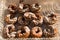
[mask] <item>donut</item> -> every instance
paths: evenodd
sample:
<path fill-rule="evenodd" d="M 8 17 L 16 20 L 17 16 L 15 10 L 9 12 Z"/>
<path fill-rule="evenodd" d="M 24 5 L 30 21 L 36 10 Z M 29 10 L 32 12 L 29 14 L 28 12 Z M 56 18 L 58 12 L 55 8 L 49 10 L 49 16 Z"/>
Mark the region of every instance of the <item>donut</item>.
<path fill-rule="evenodd" d="M 26 12 L 24 13 L 24 17 L 27 21 L 28 20 L 36 19 L 37 18 L 35 14 L 31 12 Z"/>
<path fill-rule="evenodd" d="M 29 23 L 29 21 L 26 21 L 24 17 L 20 16 L 18 18 L 18 23 L 21 25 L 28 25 Z"/>
<path fill-rule="evenodd" d="M 12 13 L 13 13 L 17 10 L 17 6 L 14 4 L 12 4 L 8 6 L 8 10 Z"/>
<path fill-rule="evenodd" d="M 36 12 L 40 10 L 41 7 L 42 6 L 37 3 L 34 4 L 32 4 L 30 9 L 32 13 L 33 12 Z"/>
<path fill-rule="evenodd" d="M 21 26 L 20 30 L 18 30 L 16 35 L 17 35 L 18 38 L 28 38 L 30 34 L 30 29 L 26 26 L 22 27 Z"/>
<path fill-rule="evenodd" d="M 15 30 L 15 26 L 13 24 L 9 24 L 5 26 L 4 29 L 4 34 L 5 38 L 9 38 L 13 37 L 13 39 L 16 35 L 14 34 L 16 34 Z"/>
<path fill-rule="evenodd" d="M 33 20 L 32 21 L 33 24 L 36 25 L 41 25 L 43 22 L 43 16 L 39 13 L 41 12 L 39 12 L 35 13 L 35 14 L 37 18 Z"/>
<path fill-rule="evenodd" d="M 54 13 L 53 15 L 53 13 L 49 15 L 44 17 L 44 23 L 49 24 L 51 25 L 56 23 L 57 19 L 57 15 Z"/>
<path fill-rule="evenodd" d="M 57 28 L 50 26 L 48 26 L 44 28 L 43 35 L 46 37 L 53 37 L 57 36 L 57 31 L 58 33 Z"/>
<path fill-rule="evenodd" d="M 43 16 L 41 16 L 41 15 L 37 13 L 36 15 L 37 19 L 33 20 L 32 21 L 34 25 L 36 25 L 40 24 L 40 26 L 43 22 Z"/>
<path fill-rule="evenodd" d="M 19 13 L 24 13 L 29 11 L 29 9 L 30 5 L 28 4 L 24 4 L 20 3 L 19 6 L 19 10 L 18 8 Z"/>
<path fill-rule="evenodd" d="M 5 21 L 8 23 L 12 23 L 12 24 L 16 22 L 17 21 L 17 17 L 11 18 L 11 14 L 7 14 L 5 17 Z"/>
<path fill-rule="evenodd" d="M 42 29 L 40 27 L 36 26 L 37 27 L 33 27 L 31 31 L 31 36 L 34 38 L 40 38 L 42 35 Z"/>

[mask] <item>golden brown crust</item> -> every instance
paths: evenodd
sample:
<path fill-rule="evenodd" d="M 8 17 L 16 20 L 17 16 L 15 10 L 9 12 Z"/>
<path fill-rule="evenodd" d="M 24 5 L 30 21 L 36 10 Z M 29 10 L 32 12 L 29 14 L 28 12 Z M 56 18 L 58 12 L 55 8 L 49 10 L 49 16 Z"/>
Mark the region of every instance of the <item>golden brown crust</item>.
<path fill-rule="evenodd" d="M 31 32 L 31 36 L 35 38 L 40 38 L 42 35 L 42 29 L 40 27 L 36 26 L 37 27 L 32 28 Z"/>
<path fill-rule="evenodd" d="M 12 18 L 11 20 L 10 16 L 11 18 L 11 14 L 7 14 L 5 17 L 5 21 L 8 23 L 12 23 L 12 24 L 16 22 L 17 21 L 17 17 Z"/>
<path fill-rule="evenodd" d="M 28 38 L 30 34 L 30 30 L 27 26 L 23 26 L 25 27 L 19 28 L 21 29 L 17 31 L 17 37 L 20 38 Z"/>
<path fill-rule="evenodd" d="M 51 24 L 49 25 L 55 24 L 57 20 L 57 16 L 55 14 L 51 14 L 49 15 L 44 17 L 44 22 L 47 24 Z"/>
<path fill-rule="evenodd" d="M 49 26 L 45 28 L 44 31 L 44 36 L 47 37 L 52 37 L 57 36 L 57 32 L 58 32 L 56 28 L 51 26 Z"/>
<path fill-rule="evenodd" d="M 12 13 L 13 13 L 17 10 L 17 6 L 14 4 L 12 4 L 8 6 L 8 10 Z"/>
<path fill-rule="evenodd" d="M 32 4 L 30 9 L 31 9 L 32 12 L 36 12 L 40 10 L 41 7 L 42 6 L 37 3 L 34 4 Z"/>
<path fill-rule="evenodd" d="M 25 18 L 21 16 L 19 16 L 18 19 L 18 23 L 22 25 L 28 25 L 29 21 L 25 20 Z"/>
<path fill-rule="evenodd" d="M 37 18 L 35 14 L 31 12 L 27 12 L 23 14 L 25 15 L 24 16 L 26 20 L 30 20 L 35 19 Z"/>
<path fill-rule="evenodd" d="M 9 38 L 17 36 L 14 34 L 16 33 L 15 30 L 15 26 L 12 24 L 8 24 L 10 25 L 6 25 L 4 28 L 4 33 L 6 38 Z"/>

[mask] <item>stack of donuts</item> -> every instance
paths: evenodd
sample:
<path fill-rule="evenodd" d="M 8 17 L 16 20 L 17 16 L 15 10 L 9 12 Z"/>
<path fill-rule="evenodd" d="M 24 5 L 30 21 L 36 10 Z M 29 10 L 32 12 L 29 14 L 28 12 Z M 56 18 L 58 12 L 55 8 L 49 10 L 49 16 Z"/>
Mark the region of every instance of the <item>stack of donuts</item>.
<path fill-rule="evenodd" d="M 21 2 L 18 6 L 14 4 L 9 5 L 7 10 L 8 10 L 9 13 L 6 14 L 4 18 L 5 18 L 5 22 L 6 26 L 5 24 L 4 28 L 3 32 L 4 31 L 3 33 L 5 38 L 35 38 L 48 37 L 48 38 L 51 37 L 55 37 L 57 33 L 57 29 L 55 27 L 49 26 L 55 24 L 57 20 L 57 15 L 55 13 L 51 13 L 50 11 L 49 15 L 43 16 L 43 14 L 42 16 L 43 12 L 41 12 L 41 5 L 40 5 L 37 3 L 31 5 L 22 3 Z M 42 25 L 44 25 L 42 24 L 47 25 L 43 27 Z M 47 13 L 48 13 L 48 12 L 47 11 Z"/>

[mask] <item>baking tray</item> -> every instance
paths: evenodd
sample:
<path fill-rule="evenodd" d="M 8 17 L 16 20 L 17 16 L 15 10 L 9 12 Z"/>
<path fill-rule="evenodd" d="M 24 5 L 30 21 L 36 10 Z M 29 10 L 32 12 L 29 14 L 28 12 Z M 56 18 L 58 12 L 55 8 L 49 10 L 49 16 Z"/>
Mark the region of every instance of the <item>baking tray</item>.
<path fill-rule="evenodd" d="M 7 39 L 3 38 L 3 33 L 4 21 L 4 17 L 5 13 L 8 13 L 6 10 L 8 6 L 8 5 L 14 3 L 12 4 L 17 4 L 18 5 L 20 0 L 0 0 L 0 40 L 60 40 L 60 13 L 59 15 L 60 11 L 60 3 L 59 5 L 60 1 L 60 0 L 24 0 L 24 3 L 28 4 L 39 3 L 42 7 L 41 6 L 43 12 L 44 11 L 52 11 L 56 12 L 58 16 L 57 15 L 58 20 L 56 24 L 55 24 L 51 26 L 57 27 L 58 31 L 58 35 L 56 37 L 50 38 L 17 38 L 19 39 L 15 38 L 9 38 Z"/>

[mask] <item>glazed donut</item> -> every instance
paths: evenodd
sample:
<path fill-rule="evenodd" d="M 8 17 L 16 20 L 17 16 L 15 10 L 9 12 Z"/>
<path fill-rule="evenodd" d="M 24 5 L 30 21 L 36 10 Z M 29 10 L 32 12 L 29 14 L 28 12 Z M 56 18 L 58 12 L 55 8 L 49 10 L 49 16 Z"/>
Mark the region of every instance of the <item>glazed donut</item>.
<path fill-rule="evenodd" d="M 32 4 L 30 9 L 32 12 L 36 12 L 40 10 L 41 6 L 41 4 L 40 6 L 37 2 L 36 4 Z"/>
<path fill-rule="evenodd" d="M 18 8 L 19 13 L 22 13 L 30 11 L 29 10 L 30 5 L 28 4 L 21 4 L 23 3 L 19 4 L 19 10 Z"/>
<path fill-rule="evenodd" d="M 48 26 L 47 28 L 46 26 L 43 32 L 44 36 L 47 37 L 52 37 L 57 36 L 57 32 L 58 32 L 56 28 L 51 26 Z"/>
<path fill-rule="evenodd" d="M 19 28 L 21 29 L 17 31 L 17 37 L 20 38 L 28 38 L 30 34 L 30 30 L 27 26 L 23 26 L 25 27 Z"/>
<path fill-rule="evenodd" d="M 12 24 L 16 22 L 17 21 L 17 17 L 11 18 L 11 14 L 7 14 L 5 17 L 5 21 L 8 23 L 12 23 Z"/>
<path fill-rule="evenodd" d="M 32 28 L 31 32 L 31 36 L 35 38 L 40 38 L 42 35 L 42 29 L 40 27 L 36 26 L 37 27 Z"/>
<path fill-rule="evenodd" d="M 35 26 L 36 25 L 44 23 L 43 22 L 43 16 L 39 13 L 38 12 L 36 13 L 35 14 L 37 18 L 38 19 L 32 20 L 32 22 Z"/>
<path fill-rule="evenodd" d="M 25 18 L 21 16 L 19 16 L 18 19 L 18 23 L 22 25 L 28 25 L 29 22 L 25 20 Z"/>
<path fill-rule="evenodd" d="M 24 16 L 26 20 L 36 19 L 37 18 L 35 14 L 31 12 L 28 12 L 24 13 Z"/>
<path fill-rule="evenodd" d="M 15 26 L 12 24 L 8 24 L 10 25 L 6 25 L 4 28 L 4 34 L 6 38 L 9 38 L 17 36 L 14 34 L 16 34 L 15 30 Z"/>
<path fill-rule="evenodd" d="M 56 14 L 53 14 L 53 13 L 49 15 L 44 17 L 44 22 L 51 25 L 56 23 L 57 19 L 57 18 Z"/>
<path fill-rule="evenodd" d="M 13 13 L 17 10 L 17 6 L 14 4 L 8 6 L 8 10 Z"/>
<path fill-rule="evenodd" d="M 38 24 L 42 24 L 43 22 L 43 17 L 42 16 L 38 17 L 36 18 L 38 19 L 32 20 L 33 24 L 38 25 Z"/>

